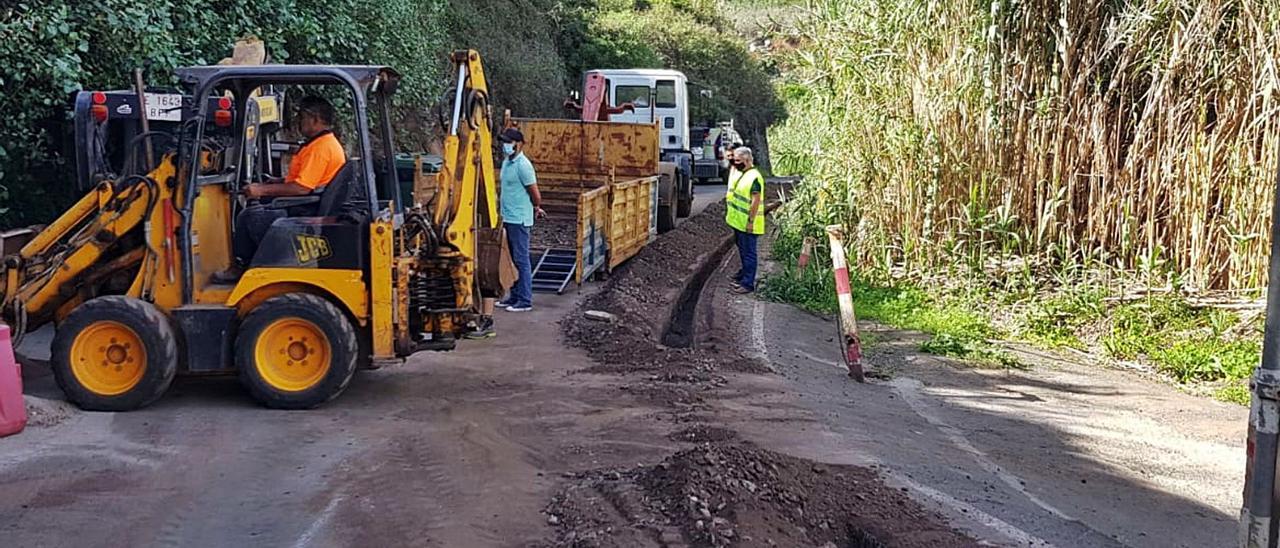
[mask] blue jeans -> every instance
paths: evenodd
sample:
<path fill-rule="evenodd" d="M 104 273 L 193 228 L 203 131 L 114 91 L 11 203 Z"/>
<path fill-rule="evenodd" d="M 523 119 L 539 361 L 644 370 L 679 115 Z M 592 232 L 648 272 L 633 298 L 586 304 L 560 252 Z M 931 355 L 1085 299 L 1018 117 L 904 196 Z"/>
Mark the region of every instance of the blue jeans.
<path fill-rule="evenodd" d="M 514 306 L 521 307 L 532 306 L 532 281 L 531 264 L 529 248 L 530 238 L 530 228 L 521 224 L 504 223 L 508 246 L 514 264 L 518 272 L 518 278 L 512 287 L 506 300 Z"/>
<path fill-rule="evenodd" d="M 745 289 L 754 291 L 757 268 L 757 245 L 758 235 L 740 231 L 735 229 L 735 242 L 740 256 L 741 268 L 736 277 L 737 282 Z"/>

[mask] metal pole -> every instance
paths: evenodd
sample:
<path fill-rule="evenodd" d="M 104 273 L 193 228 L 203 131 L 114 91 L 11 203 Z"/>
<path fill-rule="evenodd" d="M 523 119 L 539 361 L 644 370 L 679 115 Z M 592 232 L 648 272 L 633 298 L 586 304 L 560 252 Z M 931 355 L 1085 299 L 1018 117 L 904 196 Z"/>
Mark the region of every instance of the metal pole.
<path fill-rule="evenodd" d="M 1240 527 L 1240 546 L 1247 548 L 1272 548 L 1277 546 L 1276 523 L 1274 519 L 1277 457 L 1280 446 L 1280 322 L 1280 167 L 1276 176 L 1276 190 L 1273 200 L 1270 259 L 1263 352 L 1261 362 L 1252 381 L 1253 395 L 1251 406 L 1247 451 L 1246 477 Z"/>
<path fill-rule="evenodd" d="M 134 83 L 140 111 L 141 130 L 144 134 L 149 133 L 149 121 L 146 107 L 145 86 L 143 76 L 143 70 L 140 68 L 135 68 L 134 73 Z M 155 166 L 153 147 L 150 136 L 144 137 L 145 156 L 147 165 L 143 173 L 149 173 Z"/>
<path fill-rule="evenodd" d="M 462 114 L 462 106 L 463 94 L 465 86 L 465 80 L 467 72 L 467 65 L 464 61 L 458 64 L 457 86 L 455 100 L 452 116 L 452 121 L 449 135 L 458 136 L 459 121 Z"/>

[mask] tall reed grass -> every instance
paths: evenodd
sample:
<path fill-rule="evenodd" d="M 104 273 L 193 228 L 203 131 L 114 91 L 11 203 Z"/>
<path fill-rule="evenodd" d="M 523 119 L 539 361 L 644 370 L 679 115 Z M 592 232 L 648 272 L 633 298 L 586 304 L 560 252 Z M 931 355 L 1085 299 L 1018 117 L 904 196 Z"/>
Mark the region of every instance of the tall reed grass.
<path fill-rule="evenodd" d="M 775 171 L 808 176 L 781 215 L 785 230 L 819 234 L 819 226 L 837 221 L 853 228 L 852 255 L 862 266 L 925 271 L 959 263 L 990 272 L 993 264 L 1041 275 L 1052 269 L 1090 269 L 1147 274 L 1155 286 L 1172 279 L 1191 289 L 1257 288 L 1265 284 L 1271 202 L 1280 144 L 1280 72 L 1280 2 L 1240 0 L 809 0 L 794 32 L 774 56 L 786 75 L 780 88 L 790 108 L 789 121 L 775 127 L 770 137 Z"/>

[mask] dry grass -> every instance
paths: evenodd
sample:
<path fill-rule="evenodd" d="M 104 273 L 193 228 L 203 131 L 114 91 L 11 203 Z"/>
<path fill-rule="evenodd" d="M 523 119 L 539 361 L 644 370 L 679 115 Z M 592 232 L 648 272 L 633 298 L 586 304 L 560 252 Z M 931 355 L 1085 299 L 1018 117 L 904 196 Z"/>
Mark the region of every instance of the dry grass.
<path fill-rule="evenodd" d="M 957 263 L 988 271 L 991 264 L 1014 264 L 1035 280 L 1063 270 L 1102 270 L 1143 276 L 1152 286 L 1173 282 L 1195 290 L 1249 288 L 1265 284 L 1271 202 L 1277 165 L 1280 38 L 1280 3 L 1244 0 L 1004 1 L 826 0 L 809 2 L 794 31 L 805 47 L 778 60 L 788 71 L 782 90 L 792 108 L 790 120 L 771 134 L 776 170 L 804 172 L 813 182 L 795 194 L 794 206 L 785 212 L 788 229 L 808 231 L 831 221 L 857 227 L 854 257 L 865 266 L 923 271 Z"/>

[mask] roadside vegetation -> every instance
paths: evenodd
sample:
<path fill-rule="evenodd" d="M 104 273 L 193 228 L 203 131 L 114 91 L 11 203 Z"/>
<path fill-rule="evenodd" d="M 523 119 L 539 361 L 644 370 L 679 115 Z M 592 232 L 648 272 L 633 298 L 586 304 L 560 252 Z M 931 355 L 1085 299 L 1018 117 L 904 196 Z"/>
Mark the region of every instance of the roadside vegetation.
<path fill-rule="evenodd" d="M 777 216 L 783 233 L 776 252 L 786 263 L 805 234 L 825 242 L 822 226 L 839 223 L 847 227 L 861 316 L 933 333 L 932 349 L 943 354 L 982 357 L 1002 339 L 1015 339 L 1145 367 L 1226 400 L 1246 401 L 1245 381 L 1259 359 L 1260 312 L 1253 304 L 1265 282 L 1272 190 L 1280 145 L 1276 74 L 1267 67 L 1280 44 L 1280 11 L 1245 0 L 1098 2 L 1068 4 L 824 0 L 789 3 L 803 14 L 775 32 L 773 60 L 784 75 L 777 84 L 790 116 L 770 134 L 775 172 L 807 177 Z M 770 280 L 766 294 L 819 310 L 834 304 L 828 275 L 784 273 Z"/>
<path fill-rule="evenodd" d="M 410 152 L 428 150 L 436 135 L 437 117 L 433 109 L 450 77 L 444 73 L 451 50 L 469 48 L 481 52 L 497 115 L 508 108 L 517 116 L 565 116 L 562 103 L 570 90 L 579 89 L 581 71 L 592 68 L 672 68 L 684 71 L 695 84 L 712 90 L 712 97 L 692 101 L 693 121 L 736 119 L 741 132 L 758 147 L 767 147 L 766 128 L 784 113 L 770 83 L 772 74 L 746 47 L 715 0 L 532 0 L 521 2 L 494 0 L 265 0 L 250 2 L 151 0 L 100 0 L 90 9 L 70 0 L 8 2 L 0 10 L 0 107 L 7 115 L 0 119 L 0 229 L 48 222 L 74 200 L 72 141 L 69 120 L 71 101 L 76 91 L 129 87 L 134 68 L 144 68 L 150 86 L 176 86 L 173 70 L 181 66 L 216 63 L 230 54 L 237 39 L 253 35 L 264 43 L 271 62 L 303 64 L 385 64 L 396 68 L 405 77 L 397 94 L 398 117 L 404 130 L 397 143 Z"/>

